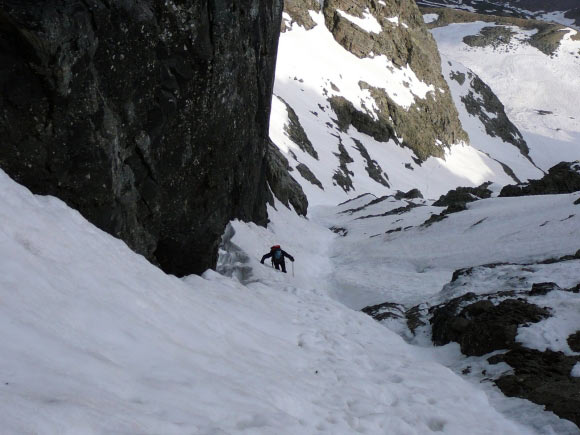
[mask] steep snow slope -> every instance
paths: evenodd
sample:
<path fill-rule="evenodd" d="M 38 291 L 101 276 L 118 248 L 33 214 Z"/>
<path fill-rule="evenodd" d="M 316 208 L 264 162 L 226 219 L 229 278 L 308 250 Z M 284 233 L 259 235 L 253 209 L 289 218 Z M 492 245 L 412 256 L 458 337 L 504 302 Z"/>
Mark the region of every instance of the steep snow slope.
<path fill-rule="evenodd" d="M 538 166 L 544 170 L 563 160 L 576 160 L 580 155 L 580 111 L 577 106 L 580 99 L 580 41 L 575 41 L 570 37 L 577 32 L 570 29 L 553 56 L 548 56 L 524 41 L 534 32 L 513 27 L 509 28 L 514 34 L 509 43 L 499 43 L 494 46 L 474 47 L 468 45 L 463 41 L 466 36 L 479 34 L 484 27 L 497 27 L 492 23 L 475 22 L 469 23 L 454 24 L 430 30 L 437 41 L 438 47 L 445 58 L 445 62 L 450 62 L 454 65 L 445 67 L 448 72 L 454 71 L 461 72 L 467 68 L 476 73 L 484 82 L 488 84 L 504 105 L 506 113 L 522 134 L 530 150 L 529 155 Z M 454 95 L 457 103 L 457 87 L 452 85 Z M 446 79 L 451 83 L 450 75 L 446 73 Z"/>
<path fill-rule="evenodd" d="M 36 197 L 0 172 L 0 322 L 4 339 L 0 341 L 0 415 L 3 433 L 146 433 L 349 434 L 354 432 L 416 434 L 438 431 L 453 434 L 530 434 L 533 429 L 510 421 L 491 406 L 485 394 L 436 362 L 433 356 L 413 347 L 365 315 L 349 310 L 327 296 L 329 232 L 296 216 L 281 205 L 279 212 L 269 210 L 273 222 L 269 230 L 235 222 L 230 231 L 233 241 L 244 245 L 245 254 L 239 248 L 221 256 L 231 270 L 255 269 L 246 286 L 209 270 L 203 277 L 191 276 L 181 280 L 161 272 L 118 240 L 96 229 L 62 202 L 50 197 Z M 267 240 L 278 240 L 279 235 L 297 259 L 296 280 L 257 263 Z M 239 266 L 227 260 L 257 255 Z"/>

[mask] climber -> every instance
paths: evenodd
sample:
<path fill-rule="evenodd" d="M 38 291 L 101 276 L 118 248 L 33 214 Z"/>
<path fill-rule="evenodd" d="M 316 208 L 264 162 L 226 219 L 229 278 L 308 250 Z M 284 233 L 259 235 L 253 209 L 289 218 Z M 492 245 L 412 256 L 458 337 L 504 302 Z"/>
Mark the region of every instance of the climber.
<path fill-rule="evenodd" d="M 287 253 L 281 249 L 280 245 L 275 245 L 271 247 L 270 252 L 264 255 L 261 260 L 261 264 L 264 264 L 265 259 L 271 257 L 272 265 L 279 271 L 281 265 L 282 272 L 286 273 L 286 269 L 284 257 L 290 258 L 290 261 L 294 262 L 294 257 Z"/>

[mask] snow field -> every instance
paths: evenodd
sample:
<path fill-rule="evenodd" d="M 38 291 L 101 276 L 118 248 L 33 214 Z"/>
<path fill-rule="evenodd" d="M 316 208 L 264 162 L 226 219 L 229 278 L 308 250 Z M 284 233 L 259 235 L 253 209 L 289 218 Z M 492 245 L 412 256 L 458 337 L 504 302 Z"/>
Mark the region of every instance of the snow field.
<path fill-rule="evenodd" d="M 504 105 L 508 116 L 521 132 L 530 149 L 530 156 L 541 169 L 546 170 L 561 161 L 574 161 L 580 157 L 580 114 L 577 103 L 580 99 L 580 41 L 573 41 L 570 36 L 577 31 L 569 29 L 555 55 L 550 57 L 522 41 L 533 32 L 511 27 L 516 34 L 509 46 L 502 46 L 497 49 L 490 47 L 471 47 L 463 43 L 463 38 L 468 35 L 476 35 L 485 27 L 495 26 L 493 23 L 475 22 L 469 23 L 453 24 L 431 30 L 441 53 L 455 65 L 461 64 L 473 71 L 490 87 Z M 543 115 L 541 111 L 553 112 Z"/>
<path fill-rule="evenodd" d="M 254 279 L 247 286 L 214 272 L 180 279 L 168 276 L 128 249 L 125 244 L 97 229 L 55 198 L 34 196 L 0 172 L 0 250 L 5 261 L 0 263 L 0 324 L 6 339 L 0 342 L 1 361 L 0 415 L 5 433 L 39 432 L 44 433 L 232 433 L 263 434 L 286 433 L 382 433 L 421 434 L 440 429 L 447 433 L 527 433 L 525 428 L 506 419 L 490 406 L 485 395 L 441 365 L 422 356 L 400 338 L 361 313 L 353 312 L 327 296 L 322 283 L 327 269 L 307 266 L 307 261 L 324 265 L 324 241 L 328 234 L 302 219 L 301 236 L 290 231 L 287 248 L 301 265 L 294 279 L 256 263 Z M 232 242 L 251 241 L 256 252 L 267 250 L 262 229 L 237 222 Z M 278 204 L 279 213 L 271 210 L 272 227 L 282 235 L 287 229 L 289 214 Z"/>

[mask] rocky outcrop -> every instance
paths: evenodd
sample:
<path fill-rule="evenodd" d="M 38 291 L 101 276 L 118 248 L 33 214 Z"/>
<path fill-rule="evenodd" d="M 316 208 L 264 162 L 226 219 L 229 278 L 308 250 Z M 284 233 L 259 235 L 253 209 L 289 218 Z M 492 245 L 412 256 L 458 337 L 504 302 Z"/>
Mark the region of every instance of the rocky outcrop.
<path fill-rule="evenodd" d="M 361 111 L 354 115 L 352 106 L 344 110 L 354 122 L 346 121 L 359 129 L 355 122 L 372 125 L 372 133 L 366 133 L 381 141 L 385 141 L 392 137 L 403 137 L 402 145 L 412 148 L 421 161 L 431 156 L 444 157 L 444 146 L 468 139 L 467 135 L 462 128 L 447 85 L 441 74 L 440 59 L 435 42 L 424 26 L 422 16 L 414 2 L 408 0 L 379 2 L 368 0 L 326 0 L 323 9 L 326 25 L 338 43 L 355 55 L 361 58 L 384 55 L 398 68 L 409 66 L 420 80 L 434 86 L 434 92 L 428 93 L 425 99 L 417 98 L 412 107 L 408 110 L 398 105 L 389 97 L 384 89 L 376 88 L 362 82 L 358 85 L 363 89 L 368 89 L 378 106 L 378 119 L 367 119 Z M 367 32 L 356 25 L 342 15 L 339 11 L 345 12 L 352 16 L 363 17 L 365 11 L 373 15 L 382 26 L 382 31 L 378 33 Z M 343 121 L 348 118 L 339 114 L 334 103 L 333 108 L 339 117 L 339 125 L 344 129 Z M 392 17 L 397 17 L 399 25 L 394 25 Z"/>
<path fill-rule="evenodd" d="M 440 196 L 440 198 L 431 205 L 447 208 L 440 213 L 431 215 L 422 225 L 427 227 L 435 223 L 446 219 L 449 214 L 467 210 L 467 203 L 490 197 L 492 192 L 487 188 L 492 182 L 487 182 L 477 187 L 460 187 L 450 190 L 447 194 Z"/>
<path fill-rule="evenodd" d="M 334 121 L 342 132 L 347 132 L 351 125 L 359 131 L 368 135 L 380 142 L 386 142 L 391 139 L 398 143 L 398 140 L 391 125 L 382 121 L 373 119 L 369 114 L 358 111 L 350 101 L 343 97 L 338 96 L 334 96 L 328 99 L 332 109 L 338 118 Z"/>
<path fill-rule="evenodd" d="M 578 394 L 580 390 L 580 379 L 570 376 L 573 367 L 580 362 L 580 356 L 568 356 L 562 353 L 549 350 L 542 352 L 521 347 L 517 347 L 502 355 L 498 355 L 487 360 L 492 363 L 504 362 L 510 365 L 514 370 L 513 374 L 504 375 L 494 382 L 507 397 L 518 397 L 527 399 L 537 404 L 544 405 L 546 409 L 553 412 L 560 417 L 570 420 L 580 427 L 580 398 Z"/>
<path fill-rule="evenodd" d="M 325 190 L 321 182 L 316 177 L 312 171 L 304 164 L 300 163 L 296 166 L 296 170 L 300 173 L 301 176 L 312 184 L 318 186 L 321 190 Z"/>
<path fill-rule="evenodd" d="M 308 30 L 312 29 L 316 24 L 312 19 L 308 11 L 311 10 L 320 10 L 320 5 L 318 0 L 284 0 L 284 10 L 291 18 L 290 26 L 294 22 Z M 287 31 L 287 26 L 284 21 L 282 24 L 282 32 Z"/>
<path fill-rule="evenodd" d="M 496 48 L 510 44 L 512 37 L 516 34 L 512 30 L 504 26 L 495 26 L 493 27 L 483 27 L 478 35 L 468 35 L 463 38 L 464 43 L 472 47 L 483 47 L 490 46 Z"/>
<path fill-rule="evenodd" d="M 278 149 L 277 146 L 270 142 L 267 155 L 267 178 L 268 184 L 273 193 L 279 201 L 283 203 L 287 208 L 291 204 L 297 213 L 304 216 L 307 214 L 308 202 L 307 198 L 299 184 L 289 173 L 292 170 L 287 160 Z M 274 204 L 271 197 L 270 203 L 273 207 Z"/>
<path fill-rule="evenodd" d="M 218 243 L 228 221 L 234 218 L 266 223 L 265 155 L 273 77 L 282 6 L 282 1 L 241 0 L 237 2 L 152 0 L 85 0 L 81 2 L 49 0 L 45 1 L 2 1 L 0 7 L 0 137 L 0 166 L 14 179 L 39 194 L 56 195 L 104 230 L 124 240 L 130 247 L 167 271 L 178 275 L 199 272 L 215 265 Z"/>
<path fill-rule="evenodd" d="M 351 177 L 355 174 L 347 168 L 348 163 L 353 163 L 354 161 L 347 151 L 339 137 L 339 146 L 338 144 L 339 151 L 338 153 L 334 153 L 339 160 L 339 168 L 335 172 L 333 176 L 333 181 L 337 184 L 346 192 L 354 189 Z"/>
<path fill-rule="evenodd" d="M 514 346 L 518 327 L 521 325 L 538 322 L 543 319 L 549 317 L 549 312 L 545 309 L 519 299 L 505 299 L 495 306 L 488 298 L 479 298 L 471 292 L 465 295 L 454 299 L 440 307 L 433 308 L 431 320 L 433 344 L 444 345 L 452 341 L 459 343 L 463 354 L 470 356 L 481 356 L 496 350 L 507 349 Z"/>
<path fill-rule="evenodd" d="M 388 188 L 390 186 L 387 180 L 388 176 L 387 175 L 376 161 L 372 159 L 370 155 L 367 150 L 361 142 L 354 138 L 352 139 L 355 143 L 355 147 L 361 155 L 365 160 L 366 164 L 365 170 L 366 170 L 370 178 Z"/>
<path fill-rule="evenodd" d="M 548 56 L 554 55 L 563 38 L 568 32 L 563 25 L 519 17 L 517 13 L 508 16 L 492 15 L 487 7 L 477 13 L 460 10 L 443 8 L 421 7 L 423 13 L 432 13 L 438 15 L 438 19 L 426 26 L 432 28 L 444 26 L 454 23 L 460 23 L 480 21 L 495 23 L 499 25 L 515 26 L 529 30 L 538 30 L 525 41 Z M 478 35 L 471 35 L 463 39 L 465 43 L 474 46 L 492 46 L 496 47 L 503 44 L 507 39 L 508 43 L 512 35 L 508 36 L 509 30 L 502 26 L 499 31 L 488 28 Z M 482 5 L 480 1 L 478 6 Z"/>
<path fill-rule="evenodd" d="M 501 189 L 499 197 L 508 197 L 530 195 L 559 194 L 580 191 L 580 161 L 575 162 L 562 162 L 549 169 L 548 173 L 541 180 L 530 180 L 528 183 L 516 185 L 508 185 Z"/>
<path fill-rule="evenodd" d="M 296 113 L 282 98 L 279 99 L 285 104 L 288 116 L 288 122 L 284 128 L 285 132 L 288 136 L 301 150 L 306 152 L 314 158 L 318 160 L 318 155 L 307 135 L 302 126 Z"/>
<path fill-rule="evenodd" d="M 444 195 L 440 196 L 440 198 L 432 204 L 433 206 L 446 207 L 464 205 L 469 202 L 472 202 L 481 199 L 489 198 L 492 192 L 488 188 L 491 183 L 487 182 L 477 187 L 460 187 L 451 190 Z"/>
<path fill-rule="evenodd" d="M 469 114 L 478 118 L 484 126 L 487 134 L 492 137 L 499 137 L 505 142 L 513 145 L 519 149 L 521 154 L 529 159 L 529 149 L 522 135 L 515 125 L 510 121 L 505 112 L 504 106 L 488 85 L 481 80 L 476 74 L 469 72 L 467 74 L 470 81 L 470 89 L 467 94 L 460 98 Z"/>

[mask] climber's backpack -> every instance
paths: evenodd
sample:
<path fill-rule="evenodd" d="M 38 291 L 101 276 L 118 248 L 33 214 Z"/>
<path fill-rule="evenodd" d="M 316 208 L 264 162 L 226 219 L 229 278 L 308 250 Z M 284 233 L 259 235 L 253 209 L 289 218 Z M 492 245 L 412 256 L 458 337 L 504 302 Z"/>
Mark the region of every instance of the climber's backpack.
<path fill-rule="evenodd" d="M 272 252 L 273 250 L 273 256 L 272 254 L 273 261 L 278 262 L 279 262 L 282 260 L 283 256 L 282 251 L 280 247 L 280 245 L 275 245 L 271 247 Z"/>

